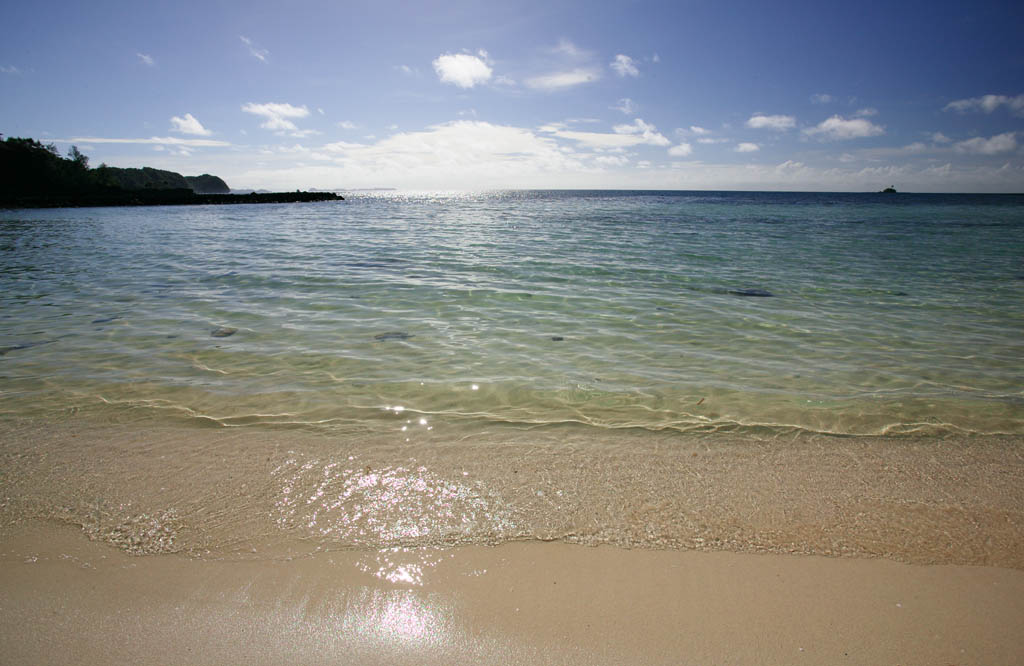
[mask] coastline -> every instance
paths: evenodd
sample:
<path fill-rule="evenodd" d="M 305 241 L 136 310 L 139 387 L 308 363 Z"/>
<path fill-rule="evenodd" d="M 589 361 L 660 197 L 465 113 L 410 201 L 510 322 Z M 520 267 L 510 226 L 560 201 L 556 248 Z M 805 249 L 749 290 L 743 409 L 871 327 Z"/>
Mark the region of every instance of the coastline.
<path fill-rule="evenodd" d="M 247 558 L 250 549 L 298 557 L 327 548 L 445 547 L 530 540 L 662 550 L 694 550 L 878 558 L 909 563 L 995 566 L 1024 570 L 1024 438 L 1017 436 L 933 437 L 826 437 L 761 440 L 727 435 L 695 436 L 644 431 L 603 431 L 590 427 L 426 429 L 412 442 L 396 441 L 390 431 L 337 433 L 286 427 L 185 425 L 151 418 L 104 423 L 71 415 L 63 419 L 0 419 L 0 527 L 55 521 L 78 526 L 90 537 L 136 554 L 181 553 L 206 559 Z"/>
<path fill-rule="evenodd" d="M 547 450 L 531 430 L 529 444 L 485 431 L 486 443 L 462 437 L 451 449 L 422 441 L 413 447 L 292 428 L 192 426 L 125 416 L 119 424 L 82 418 L 0 419 L 0 648 L 9 664 L 109 663 L 614 664 L 1010 664 L 1024 652 L 1024 461 L 1020 436 L 959 438 L 835 438 L 787 441 L 617 433 L 615 445 L 590 439 L 586 447 L 563 427 L 548 433 L 565 451 Z M 371 519 L 354 523 L 368 539 L 339 530 L 340 516 L 304 510 L 319 492 L 338 497 L 343 483 L 388 491 L 354 498 Z M 449 521 L 476 520 L 481 534 L 453 539 Z M 402 538 L 399 525 L 426 528 L 422 539 Z M 496 518 L 522 521 L 501 536 Z M 443 487 L 455 489 L 437 504 L 433 493 Z M 586 531 L 590 519 L 604 522 L 600 530 Z M 334 476 L 347 463 L 355 476 Z"/>
<path fill-rule="evenodd" d="M 907 565 L 884 560 L 592 548 L 554 543 L 522 543 L 437 550 L 329 552 L 292 560 L 206 561 L 175 555 L 134 557 L 83 538 L 70 527 L 38 526 L 0 545 L 0 581 L 6 601 L 0 607 L 0 646 L 8 664 L 59 664 L 73 655 L 76 663 L 292 664 L 297 663 L 424 664 L 459 663 L 504 664 L 995 664 L 1016 662 L 1024 652 L 1024 571 L 989 567 Z"/>
<path fill-rule="evenodd" d="M 332 192 L 308 192 L 304 191 L 286 192 L 238 194 L 198 194 L 183 190 L 165 190 L 153 189 L 109 192 L 69 196 L 24 197 L 14 199 L 0 200 L 0 209 L 41 208 L 122 207 L 149 206 L 216 205 L 285 203 L 313 202 L 343 200 L 342 196 Z"/>

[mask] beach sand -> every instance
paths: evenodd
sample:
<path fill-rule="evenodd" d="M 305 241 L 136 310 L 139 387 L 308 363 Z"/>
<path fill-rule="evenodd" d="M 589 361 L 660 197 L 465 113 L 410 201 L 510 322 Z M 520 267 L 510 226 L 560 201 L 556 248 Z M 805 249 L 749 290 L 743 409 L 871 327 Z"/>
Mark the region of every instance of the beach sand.
<path fill-rule="evenodd" d="M 386 553 L 334 552 L 288 561 L 204 561 L 174 555 L 135 557 L 86 539 L 72 528 L 36 528 L 2 544 L 0 646 L 4 664 L 448 664 L 452 663 L 631 664 L 1013 664 L 1024 660 L 1024 571 L 990 567 L 905 565 L 891 561 L 800 556 L 639 550 L 546 543 L 523 543 Z"/>
<path fill-rule="evenodd" d="M 549 446 L 532 430 L 529 442 L 506 440 L 397 448 L 295 431 L 164 427 L 141 423 L 95 425 L 70 419 L 65 423 L 9 421 L 0 426 L 0 658 L 4 664 L 429 664 L 434 663 L 675 664 L 1024 664 L 1024 464 L 1019 437 L 940 440 L 848 438 L 779 442 L 617 435 L 616 444 L 573 441 L 559 428 L 550 437 L 564 448 Z M 353 503 L 330 508 L 311 499 L 354 491 L 353 501 L 372 515 L 355 521 Z M 478 532 L 461 534 L 452 525 L 471 518 Z"/>

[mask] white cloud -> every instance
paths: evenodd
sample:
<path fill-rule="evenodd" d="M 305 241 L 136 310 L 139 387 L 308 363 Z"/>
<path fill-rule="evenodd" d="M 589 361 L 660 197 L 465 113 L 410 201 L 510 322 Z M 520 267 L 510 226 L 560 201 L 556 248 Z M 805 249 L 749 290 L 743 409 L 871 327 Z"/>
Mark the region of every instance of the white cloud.
<path fill-rule="evenodd" d="M 261 104 L 249 103 L 242 106 L 241 111 L 263 117 L 264 121 L 260 126 L 266 129 L 299 131 L 297 127 L 289 118 L 303 118 L 309 116 L 309 111 L 305 106 L 297 107 L 287 103 L 265 103 Z"/>
<path fill-rule="evenodd" d="M 203 136 L 209 136 L 213 133 L 204 127 L 192 114 L 186 113 L 183 118 L 175 116 L 170 119 L 172 124 L 171 130 L 179 133 Z"/>
<path fill-rule="evenodd" d="M 609 107 L 628 115 L 633 115 L 638 111 L 638 107 L 634 101 L 629 98 L 623 98 L 619 100 L 617 106 Z"/>
<path fill-rule="evenodd" d="M 433 61 L 433 66 L 441 82 L 448 83 L 467 89 L 486 82 L 492 77 L 493 71 L 487 62 L 487 51 L 480 50 L 476 56 L 467 53 L 453 54 L 443 54 Z"/>
<path fill-rule="evenodd" d="M 629 56 L 622 54 L 617 54 L 609 66 L 621 77 L 629 76 L 635 77 L 639 76 L 639 71 L 635 64 L 635 61 Z"/>
<path fill-rule="evenodd" d="M 697 138 L 697 143 L 702 144 L 708 145 L 712 144 L 729 143 L 731 140 L 727 138 L 701 137 Z"/>
<path fill-rule="evenodd" d="M 142 63 L 146 65 L 151 67 L 155 65 L 155 60 L 149 55 L 140 52 L 136 54 Z"/>
<path fill-rule="evenodd" d="M 144 144 L 168 146 L 199 147 L 224 147 L 232 145 L 225 141 L 202 139 L 184 139 L 176 137 L 125 138 L 74 137 L 65 142 L 78 144 L 87 142 L 101 144 Z"/>
<path fill-rule="evenodd" d="M 884 134 L 884 128 L 864 118 L 846 119 L 838 115 L 834 115 L 812 128 L 805 129 L 804 133 L 809 136 L 814 136 L 818 135 L 827 140 L 844 140 L 869 137 Z"/>
<path fill-rule="evenodd" d="M 619 155 L 603 155 L 595 158 L 594 160 L 598 165 L 613 167 L 619 167 L 627 165 L 630 161 L 627 157 Z"/>
<path fill-rule="evenodd" d="M 1024 181 L 1024 166 L 1010 164 L 1001 166 L 936 164 L 873 164 L 861 169 L 860 158 L 849 155 L 824 168 L 794 161 L 772 164 L 744 162 L 712 163 L 677 157 L 651 162 L 638 158 L 626 149 L 591 149 L 576 138 L 570 141 L 554 133 L 567 130 L 551 127 L 548 132 L 472 121 L 458 121 L 411 132 L 398 133 L 374 143 L 352 143 L 309 146 L 310 154 L 252 150 L 252 159 L 241 159 L 235 151 L 204 155 L 204 167 L 240 186 L 272 189 L 389 187 L 442 190 L 474 190 L 496 188 L 631 188 L 689 190 L 730 189 L 808 191 L 876 191 L 892 182 L 903 191 L 934 192 L 956 191 L 1019 192 Z M 635 140 L 641 137 L 637 134 L 606 134 L 614 140 Z M 163 162 L 161 168 L 174 168 L 173 162 Z"/>
<path fill-rule="evenodd" d="M 855 116 L 860 117 L 872 117 L 878 114 L 877 109 L 868 107 L 859 110 L 854 113 Z"/>
<path fill-rule="evenodd" d="M 291 166 L 276 173 L 280 179 L 296 186 L 323 186 L 334 172 L 340 183 L 373 186 L 394 183 L 414 183 L 419 187 L 451 188 L 455 182 L 474 187 L 502 187 L 513 181 L 540 187 L 554 175 L 587 169 L 584 158 L 571 151 L 563 151 L 554 139 L 538 136 L 529 130 L 516 127 L 495 125 L 481 121 L 461 120 L 430 127 L 422 131 L 397 133 L 372 144 L 337 142 L 323 146 L 320 151 L 331 156 L 332 166 L 320 165 L 306 173 Z"/>
<path fill-rule="evenodd" d="M 240 36 L 240 39 L 247 48 L 250 54 L 262 62 L 266 62 L 269 51 L 265 49 L 258 48 L 252 40 L 244 36 Z"/>
<path fill-rule="evenodd" d="M 948 103 L 943 110 L 964 113 L 971 111 L 982 111 L 986 113 L 991 113 L 1000 107 L 1005 106 L 1018 115 L 1024 115 L 1024 94 L 1011 97 L 1003 95 L 988 94 L 980 97 L 958 100 Z"/>
<path fill-rule="evenodd" d="M 349 120 L 344 120 L 337 123 L 338 127 L 348 130 L 352 130 L 357 128 L 357 125 L 353 122 Z"/>
<path fill-rule="evenodd" d="M 819 93 L 811 95 L 810 99 L 812 103 L 819 104 L 825 104 L 833 102 L 835 98 L 832 95 L 824 93 Z"/>
<path fill-rule="evenodd" d="M 702 127 L 696 126 L 690 126 L 689 129 L 692 133 L 699 136 L 702 135 L 706 135 L 711 133 L 711 131 Z"/>
<path fill-rule="evenodd" d="M 953 148 L 958 152 L 987 155 L 992 155 L 1016 150 L 1017 144 L 1015 132 L 1008 132 L 987 138 L 977 137 L 956 143 Z"/>
<path fill-rule="evenodd" d="M 734 148 L 735 152 L 745 153 L 752 152 L 756 152 L 760 150 L 759 144 L 754 143 L 746 142 L 741 142 Z"/>
<path fill-rule="evenodd" d="M 413 76 L 418 72 L 413 68 L 404 64 L 394 66 L 394 68 L 406 75 Z"/>
<path fill-rule="evenodd" d="M 640 145 L 647 145 L 666 146 L 670 144 L 669 140 L 657 131 L 656 127 L 645 122 L 638 118 L 631 124 L 614 125 L 612 133 L 569 131 L 563 123 L 554 123 L 541 127 L 539 131 L 551 134 L 557 137 L 578 142 L 587 147 L 598 150 L 619 150 Z"/>
<path fill-rule="evenodd" d="M 669 145 L 670 141 L 661 134 L 657 132 L 657 128 L 653 125 L 646 122 L 637 117 L 632 124 L 622 124 L 613 126 L 613 130 L 616 134 L 623 135 L 639 135 L 642 139 L 642 143 L 653 145 Z"/>
<path fill-rule="evenodd" d="M 578 68 L 570 71 L 552 73 L 526 79 L 525 84 L 531 88 L 545 90 L 555 90 L 596 81 L 601 77 L 596 69 Z"/>
<path fill-rule="evenodd" d="M 688 143 L 683 142 L 668 149 L 668 155 L 676 157 L 682 157 L 690 155 L 692 152 L 692 146 Z"/>
<path fill-rule="evenodd" d="M 583 59 L 587 59 L 591 57 L 591 52 L 580 48 L 570 41 L 564 38 L 560 40 L 558 45 L 552 49 L 556 53 L 566 56 L 570 58 L 579 60 Z"/>
<path fill-rule="evenodd" d="M 941 144 L 946 144 L 951 142 L 952 140 L 944 135 L 942 132 L 936 132 L 931 135 L 931 139 L 934 143 Z"/>
<path fill-rule="evenodd" d="M 746 121 L 746 126 L 750 128 L 759 129 L 769 129 L 777 131 L 784 131 L 795 127 L 795 119 L 793 116 L 781 115 L 773 115 L 755 114 Z"/>

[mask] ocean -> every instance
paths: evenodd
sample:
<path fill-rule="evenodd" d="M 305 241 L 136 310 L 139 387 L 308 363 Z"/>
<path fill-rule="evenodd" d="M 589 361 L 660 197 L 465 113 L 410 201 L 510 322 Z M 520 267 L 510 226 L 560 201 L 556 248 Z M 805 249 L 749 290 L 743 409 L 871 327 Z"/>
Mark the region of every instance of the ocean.
<path fill-rule="evenodd" d="M 311 204 L 25 210 L 0 211 L 0 414 L 10 440 L 2 466 L 7 524 L 39 518 L 65 520 L 131 551 L 241 556 L 255 549 L 371 548 L 548 539 L 633 546 L 891 555 L 912 561 L 974 561 L 961 543 L 954 555 L 924 538 L 866 536 L 871 516 L 902 522 L 911 487 L 927 495 L 930 477 L 943 520 L 952 506 L 972 520 L 1022 510 L 1012 477 L 1002 481 L 978 455 L 1017 450 L 1024 425 L 1024 196 L 719 192 L 511 191 L 472 193 L 345 192 L 346 200 Z M 981 503 L 973 486 L 956 495 L 956 474 L 976 473 L 995 493 Z M 863 507 L 872 490 L 856 483 L 884 485 L 895 499 Z M 1004 547 L 1016 551 L 1021 526 L 1015 523 Z M 855 520 L 832 505 L 846 503 L 866 516 Z M 62 431 L 33 439 L 39 423 Z M 828 487 L 832 474 L 861 480 Z"/>

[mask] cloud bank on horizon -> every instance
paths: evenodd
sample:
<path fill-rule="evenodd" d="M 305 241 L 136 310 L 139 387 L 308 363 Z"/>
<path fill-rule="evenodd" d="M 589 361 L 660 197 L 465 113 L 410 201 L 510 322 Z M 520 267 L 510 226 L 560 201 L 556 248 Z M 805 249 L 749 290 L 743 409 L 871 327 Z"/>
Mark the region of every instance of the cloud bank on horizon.
<path fill-rule="evenodd" d="M 413 189 L 572 188 L 875 190 L 893 183 L 903 191 L 1024 191 L 1024 51 L 1013 27 L 1024 24 L 1022 10 L 1000 3 L 914 2 L 872 9 L 796 4 L 782 8 L 680 7 L 674 3 L 642 2 L 594 14 L 581 3 L 511 2 L 496 8 L 456 2 L 447 12 L 388 1 L 355 10 L 302 1 L 286 16 L 267 2 L 217 6 L 185 2 L 186 11 L 116 2 L 99 10 L 70 7 L 55 17 L 27 3 L 10 11 L 9 25 L 56 24 L 45 32 L 13 31 L 0 49 L 0 96 L 13 101 L 0 114 L 2 134 L 87 147 L 93 163 L 216 173 L 233 186 L 275 189 L 392 187 Z M 99 45 L 84 52 L 67 35 L 84 29 Z M 924 8 L 937 39 L 918 28 Z"/>

